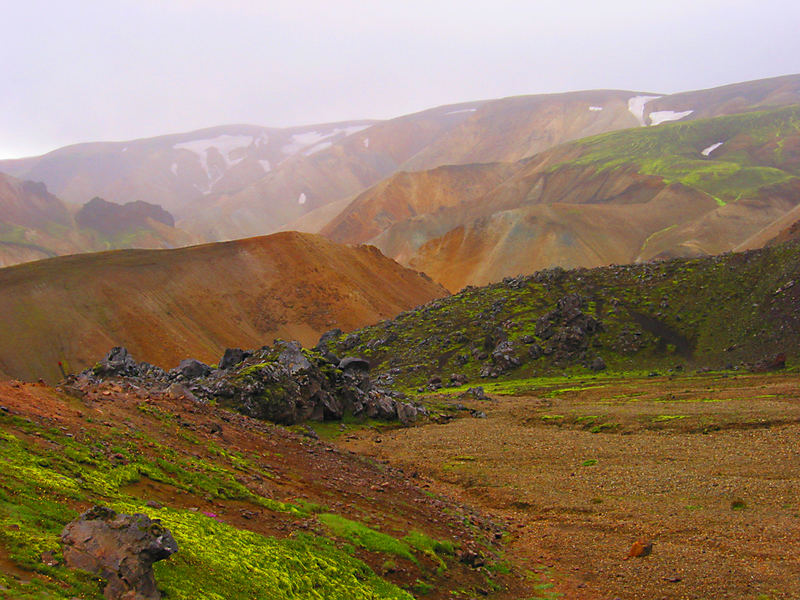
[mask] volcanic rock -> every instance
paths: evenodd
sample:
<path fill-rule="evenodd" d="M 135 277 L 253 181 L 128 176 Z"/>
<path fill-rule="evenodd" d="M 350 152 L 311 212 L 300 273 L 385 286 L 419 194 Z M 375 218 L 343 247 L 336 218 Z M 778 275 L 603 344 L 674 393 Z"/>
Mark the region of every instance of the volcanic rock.
<path fill-rule="evenodd" d="M 178 546 L 169 530 L 165 529 L 158 520 L 152 520 L 143 514 L 125 515 L 101 506 L 95 506 L 67 525 L 61 535 L 64 559 L 67 566 L 91 572 L 107 580 L 103 595 L 109 600 L 160 600 L 161 594 L 157 588 L 152 566 L 156 562 L 167 558 L 178 551 Z"/>

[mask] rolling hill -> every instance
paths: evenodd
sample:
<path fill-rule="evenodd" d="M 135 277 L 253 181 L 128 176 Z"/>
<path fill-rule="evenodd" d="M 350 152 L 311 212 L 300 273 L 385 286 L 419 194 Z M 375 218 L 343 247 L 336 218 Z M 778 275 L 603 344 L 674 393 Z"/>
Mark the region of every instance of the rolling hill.
<path fill-rule="evenodd" d="M 307 344 L 332 327 L 350 329 L 382 319 L 446 293 L 442 288 L 424 276 L 404 268 L 371 247 L 348 248 L 309 234 L 281 233 L 272 236 L 170 250 L 118 251 L 54 258 L 0 270 L 0 371 L 8 376 L 31 379 L 60 377 L 57 362 L 61 361 L 73 372 L 91 365 L 112 346 L 126 345 L 138 358 L 170 369 L 188 355 L 215 364 L 226 347 L 258 347 L 277 338 L 297 339 Z"/>

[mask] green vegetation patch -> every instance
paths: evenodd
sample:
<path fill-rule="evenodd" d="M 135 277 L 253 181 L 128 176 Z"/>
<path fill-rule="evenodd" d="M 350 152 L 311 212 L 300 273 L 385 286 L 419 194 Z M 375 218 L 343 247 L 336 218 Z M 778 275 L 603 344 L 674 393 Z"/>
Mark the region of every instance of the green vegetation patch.
<path fill-rule="evenodd" d="M 268 538 L 252 532 L 240 530 L 199 513 L 167 509 L 149 512 L 171 530 L 181 550 L 168 560 L 157 563 L 155 569 L 159 586 L 167 592 L 166 597 L 179 600 L 249 600 L 253 598 L 290 599 L 356 599 L 371 600 L 375 598 L 406 600 L 413 598 L 408 593 L 381 579 L 363 562 L 339 550 L 327 539 L 305 535 L 297 535 L 290 539 Z M 128 512 L 148 512 L 137 505 L 121 503 L 114 508 Z"/>
<path fill-rule="evenodd" d="M 332 513 L 325 513 L 318 516 L 319 520 L 335 535 L 369 551 L 393 555 L 417 563 L 416 557 L 412 554 L 410 546 L 405 542 L 383 533 L 370 528 L 361 523 L 353 521 Z"/>

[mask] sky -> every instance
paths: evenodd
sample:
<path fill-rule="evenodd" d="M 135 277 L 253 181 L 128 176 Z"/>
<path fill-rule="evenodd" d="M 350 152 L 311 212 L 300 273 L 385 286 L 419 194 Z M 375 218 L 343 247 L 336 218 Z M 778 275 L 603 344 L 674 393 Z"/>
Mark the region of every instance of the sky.
<path fill-rule="evenodd" d="M 0 45 L 0 159 L 34 155 L 77 142 L 133 139 L 233 123 L 245 123 L 276 127 L 366 118 L 390 118 L 444 104 L 517 95 L 601 88 L 670 93 L 800 72 L 800 3 L 796 0 L 672 0 L 655 3 L 638 0 L 441 0 L 296 0 L 283 2 L 232 0 L 26 0 L 0 0 L 4 23 Z"/>

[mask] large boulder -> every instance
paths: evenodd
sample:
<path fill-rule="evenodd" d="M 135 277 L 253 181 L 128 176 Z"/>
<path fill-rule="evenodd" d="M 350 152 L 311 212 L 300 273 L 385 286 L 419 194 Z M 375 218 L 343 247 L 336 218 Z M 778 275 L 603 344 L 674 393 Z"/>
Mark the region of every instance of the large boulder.
<path fill-rule="evenodd" d="M 125 515 L 104 507 L 95 506 L 67 525 L 61 535 L 64 560 L 68 567 L 85 570 L 106 579 L 104 595 L 107 600 L 161 600 L 161 594 L 157 588 L 152 566 L 155 562 L 165 559 L 178 551 L 178 546 L 169 530 L 165 529 L 158 520 L 153 520 L 143 514 Z"/>
<path fill-rule="evenodd" d="M 251 353 L 238 348 L 228 348 L 218 363 L 218 368 L 224 370 L 228 369 L 237 365 L 250 356 Z"/>
<path fill-rule="evenodd" d="M 280 353 L 278 356 L 278 362 L 289 370 L 293 375 L 301 371 L 308 371 L 313 367 L 303 351 L 303 349 L 299 342 L 295 341 L 288 342 L 279 340 L 275 342 L 275 347 Z"/>
<path fill-rule="evenodd" d="M 211 368 L 204 363 L 195 359 L 183 359 L 173 372 L 179 374 L 188 380 L 204 377 L 208 376 L 211 372 Z"/>
<path fill-rule="evenodd" d="M 102 360 L 98 362 L 92 370 L 93 374 L 102 377 L 137 377 L 141 375 L 140 369 L 138 364 L 133 358 L 125 347 L 113 347 Z"/>

